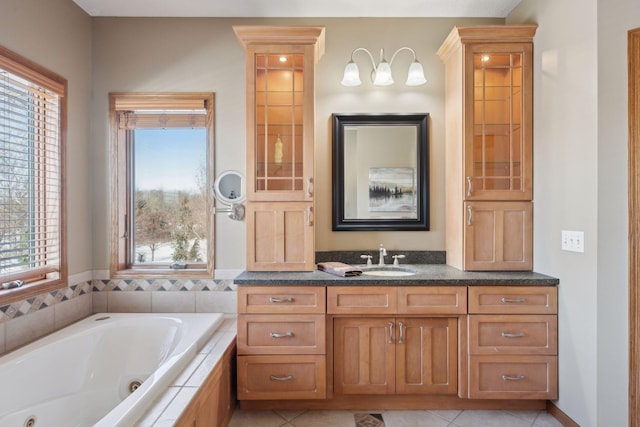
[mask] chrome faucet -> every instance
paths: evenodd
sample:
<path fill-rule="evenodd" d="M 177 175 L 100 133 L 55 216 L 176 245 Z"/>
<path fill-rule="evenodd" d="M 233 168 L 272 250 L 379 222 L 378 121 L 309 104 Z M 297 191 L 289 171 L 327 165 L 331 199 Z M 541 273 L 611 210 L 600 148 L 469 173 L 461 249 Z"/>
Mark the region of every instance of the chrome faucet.
<path fill-rule="evenodd" d="M 379 251 L 379 260 L 378 265 L 385 265 L 384 257 L 387 255 L 387 251 L 386 250 L 383 246 L 383 244 L 380 244 Z"/>

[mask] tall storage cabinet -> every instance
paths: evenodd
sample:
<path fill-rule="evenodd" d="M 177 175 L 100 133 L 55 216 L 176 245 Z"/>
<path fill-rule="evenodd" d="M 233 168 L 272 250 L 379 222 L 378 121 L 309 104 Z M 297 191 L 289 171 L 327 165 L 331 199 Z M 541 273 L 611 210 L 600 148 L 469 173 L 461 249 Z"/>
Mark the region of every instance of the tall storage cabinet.
<path fill-rule="evenodd" d="M 324 52 L 324 27 L 233 26 L 234 30 L 246 53 L 247 123 L 247 266 L 247 271 L 312 271 L 314 266 L 314 168 L 315 118 L 315 65 Z"/>
<path fill-rule="evenodd" d="M 446 216 L 447 220 L 446 241 L 447 264 L 464 270 L 532 270 L 532 198 L 533 194 L 532 155 L 532 59 L 533 39 L 537 26 L 533 25 L 493 26 L 455 27 L 437 52 L 446 66 Z"/>

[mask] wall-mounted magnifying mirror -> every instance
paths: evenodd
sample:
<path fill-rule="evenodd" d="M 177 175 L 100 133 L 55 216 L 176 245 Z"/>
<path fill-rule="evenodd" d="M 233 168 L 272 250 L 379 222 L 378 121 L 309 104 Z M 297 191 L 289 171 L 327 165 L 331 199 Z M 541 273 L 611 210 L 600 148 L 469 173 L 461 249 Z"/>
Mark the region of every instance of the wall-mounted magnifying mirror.
<path fill-rule="evenodd" d="M 233 170 L 228 170 L 221 173 L 216 179 L 213 186 L 215 198 L 223 204 L 229 205 L 229 208 L 215 210 L 216 213 L 224 212 L 228 214 L 229 218 L 236 220 L 243 220 L 245 209 L 242 203 L 245 199 L 245 178 L 240 172 Z"/>

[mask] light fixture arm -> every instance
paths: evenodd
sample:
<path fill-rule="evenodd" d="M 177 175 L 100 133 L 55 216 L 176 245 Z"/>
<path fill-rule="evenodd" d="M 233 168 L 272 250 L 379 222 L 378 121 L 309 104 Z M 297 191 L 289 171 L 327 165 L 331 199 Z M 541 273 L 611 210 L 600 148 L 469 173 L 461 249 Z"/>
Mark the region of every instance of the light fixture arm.
<path fill-rule="evenodd" d="M 415 61 L 417 60 L 417 56 L 415 52 L 412 48 L 408 47 L 404 46 L 406 47 L 402 47 L 396 50 L 392 56 L 390 61 L 389 62 L 390 65 L 392 65 L 394 60 L 399 52 L 406 50 L 410 51 L 413 55 L 413 61 Z"/>
<path fill-rule="evenodd" d="M 368 56 L 370 58 L 373 70 L 377 69 L 376 68 L 376 64 L 372 54 L 371 53 L 368 49 L 360 47 L 358 47 L 352 51 L 350 59 L 353 61 L 353 57 L 356 52 L 361 51 L 365 52 Z"/>

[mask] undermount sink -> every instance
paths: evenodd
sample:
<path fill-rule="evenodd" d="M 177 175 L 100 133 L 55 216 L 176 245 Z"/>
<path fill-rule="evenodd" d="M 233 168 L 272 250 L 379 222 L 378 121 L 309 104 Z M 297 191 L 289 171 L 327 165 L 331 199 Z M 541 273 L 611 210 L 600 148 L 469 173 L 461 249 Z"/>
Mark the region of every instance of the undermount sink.
<path fill-rule="evenodd" d="M 368 267 L 363 269 L 362 273 L 363 275 L 378 276 L 392 277 L 411 276 L 416 274 L 417 272 L 413 270 L 401 267 L 389 266 L 380 266 L 378 267 Z"/>

